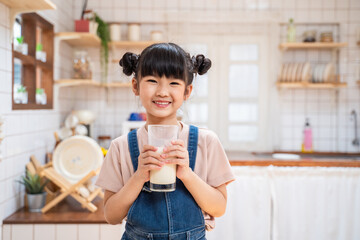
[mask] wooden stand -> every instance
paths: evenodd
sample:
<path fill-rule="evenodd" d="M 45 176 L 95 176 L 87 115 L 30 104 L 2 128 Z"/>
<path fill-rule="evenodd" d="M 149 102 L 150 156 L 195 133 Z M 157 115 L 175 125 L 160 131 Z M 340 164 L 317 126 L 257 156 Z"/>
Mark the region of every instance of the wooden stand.
<path fill-rule="evenodd" d="M 89 172 L 89 173 L 75 184 L 70 183 L 70 182 L 58 173 L 55 170 L 52 166 L 52 161 L 49 162 L 42 167 L 38 160 L 34 157 L 36 156 L 31 156 L 31 162 L 26 165 L 27 169 L 32 173 L 37 173 L 39 176 L 50 180 L 51 184 L 44 189 L 48 192 L 49 199 L 48 197 L 46 204 L 42 209 L 42 213 L 45 213 L 60 202 L 66 197 L 70 195 L 71 196 L 82 205 L 82 207 L 87 209 L 92 212 L 96 212 L 97 208 L 92 202 L 95 197 L 99 196 L 102 198 L 104 197 L 101 188 L 94 188 L 94 190 L 90 191 L 90 187 L 87 184 L 92 177 L 96 176 L 100 172 L 100 168 L 94 171 Z"/>

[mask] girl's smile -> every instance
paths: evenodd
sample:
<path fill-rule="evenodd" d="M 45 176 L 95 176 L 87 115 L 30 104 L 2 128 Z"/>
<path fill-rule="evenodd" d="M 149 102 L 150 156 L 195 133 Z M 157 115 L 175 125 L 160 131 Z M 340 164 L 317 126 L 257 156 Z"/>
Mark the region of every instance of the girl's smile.
<path fill-rule="evenodd" d="M 156 105 L 156 106 L 160 108 L 164 108 L 168 107 L 171 103 L 171 101 L 156 100 L 152 102 Z"/>

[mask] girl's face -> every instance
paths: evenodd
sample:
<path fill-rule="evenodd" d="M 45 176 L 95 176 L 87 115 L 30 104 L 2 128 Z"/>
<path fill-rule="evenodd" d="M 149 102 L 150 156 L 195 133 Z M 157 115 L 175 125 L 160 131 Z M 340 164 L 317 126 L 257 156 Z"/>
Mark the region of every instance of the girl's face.
<path fill-rule="evenodd" d="M 184 100 L 188 99 L 191 93 L 192 89 L 192 85 L 185 87 L 185 82 L 180 79 L 168 78 L 165 76 L 161 77 L 151 76 L 148 76 L 141 78 L 139 87 L 137 84 L 139 83 L 134 79 L 132 80 L 133 88 L 135 95 L 139 96 L 143 106 L 146 110 L 147 114 L 147 124 L 177 124 L 176 112 L 181 106 Z"/>

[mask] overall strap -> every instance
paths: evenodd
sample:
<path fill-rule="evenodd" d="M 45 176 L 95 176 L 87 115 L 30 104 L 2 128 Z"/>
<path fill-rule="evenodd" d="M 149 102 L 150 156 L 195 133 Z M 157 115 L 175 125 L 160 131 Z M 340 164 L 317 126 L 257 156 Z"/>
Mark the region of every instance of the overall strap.
<path fill-rule="evenodd" d="M 129 150 L 132 162 L 134 169 L 134 171 L 136 171 L 138 167 L 138 158 L 140 154 L 138 145 L 137 136 L 137 130 L 135 129 L 128 133 L 128 142 Z"/>
<path fill-rule="evenodd" d="M 189 164 L 190 168 L 194 171 L 195 164 L 197 151 L 198 139 L 198 129 L 196 126 L 190 125 L 188 141 L 189 162 Z"/>

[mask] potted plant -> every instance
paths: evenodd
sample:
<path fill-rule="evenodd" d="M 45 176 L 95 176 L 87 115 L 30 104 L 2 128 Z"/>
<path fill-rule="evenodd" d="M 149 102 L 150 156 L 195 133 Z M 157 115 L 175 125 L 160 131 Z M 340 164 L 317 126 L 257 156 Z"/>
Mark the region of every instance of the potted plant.
<path fill-rule="evenodd" d="M 21 84 L 20 84 L 15 87 L 14 85 L 15 90 L 14 93 L 14 102 L 17 104 L 27 104 L 28 102 L 28 94 L 26 88 L 26 87 Z"/>
<path fill-rule="evenodd" d="M 94 14 L 94 18 L 95 20 L 98 24 L 97 30 L 97 34 L 101 40 L 101 44 L 100 53 L 102 73 L 101 80 L 103 83 L 107 83 L 108 69 L 108 61 L 109 53 L 108 44 L 110 40 L 110 33 L 109 29 L 108 24 L 103 21 L 95 12 Z"/>
<path fill-rule="evenodd" d="M 44 188 L 49 181 L 50 180 L 42 181 L 39 175 L 37 174 L 32 174 L 28 171 L 26 171 L 26 175 L 22 177 L 22 181 L 17 181 L 25 186 L 25 187 L 27 198 L 29 212 L 41 212 L 41 210 L 44 206 L 46 202 L 46 198 L 47 192 L 44 191 Z"/>
<path fill-rule="evenodd" d="M 17 41 L 17 45 L 15 45 L 15 50 L 22 53 L 23 55 L 27 55 L 28 53 L 28 47 L 27 43 L 24 43 L 24 37 L 22 36 L 16 38 Z"/>
<path fill-rule="evenodd" d="M 47 104 L 47 97 L 45 92 L 43 88 L 36 88 L 36 104 L 40 104 L 45 105 Z"/>
<path fill-rule="evenodd" d="M 37 43 L 36 46 L 36 59 L 42 61 L 42 62 L 46 62 L 46 52 L 41 50 L 43 50 L 43 45 L 41 43 Z"/>

